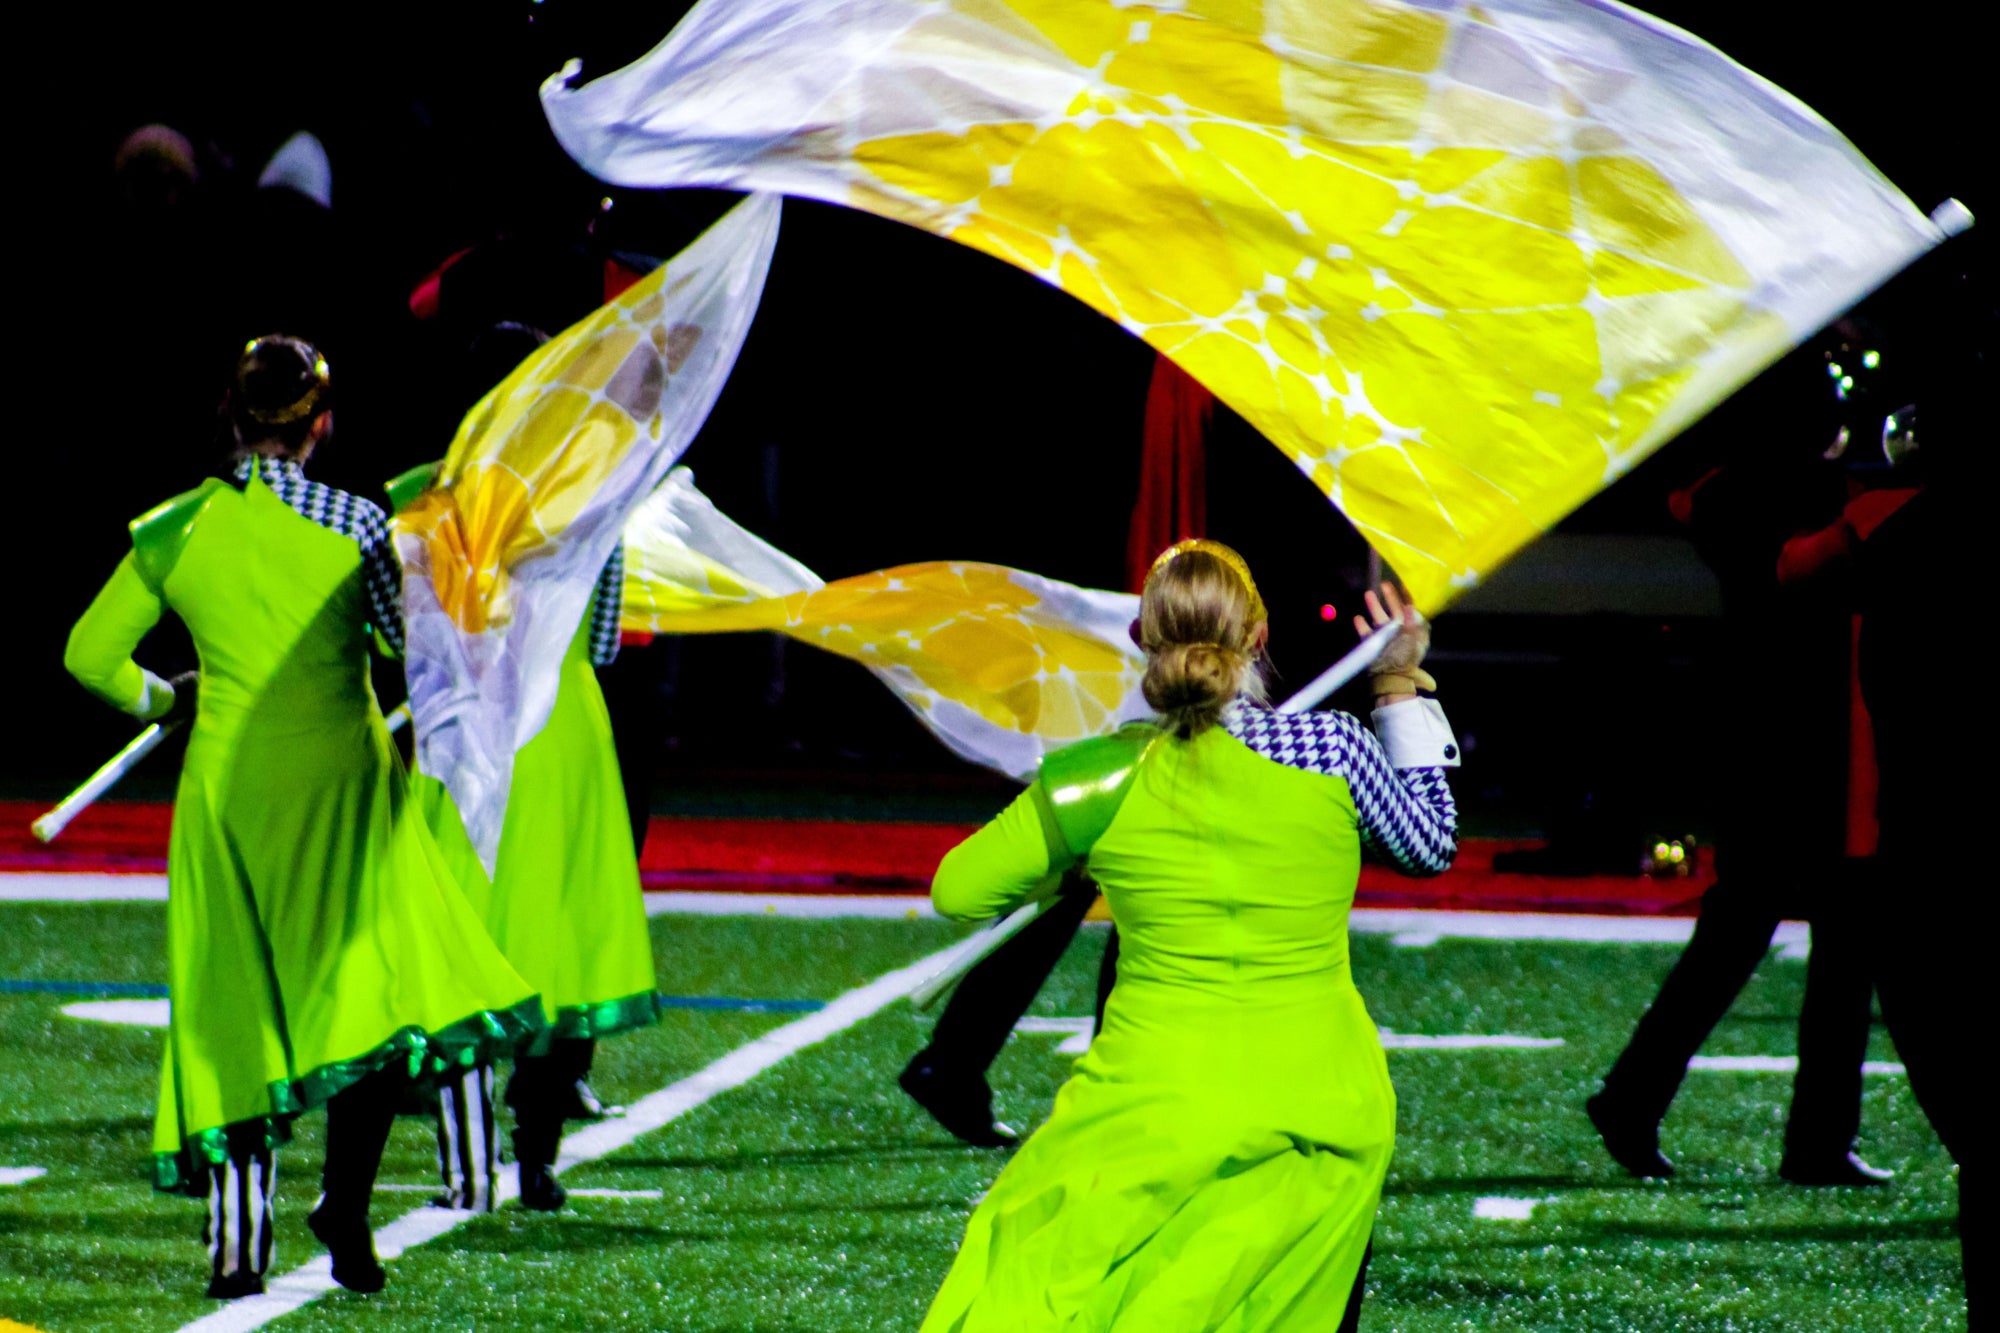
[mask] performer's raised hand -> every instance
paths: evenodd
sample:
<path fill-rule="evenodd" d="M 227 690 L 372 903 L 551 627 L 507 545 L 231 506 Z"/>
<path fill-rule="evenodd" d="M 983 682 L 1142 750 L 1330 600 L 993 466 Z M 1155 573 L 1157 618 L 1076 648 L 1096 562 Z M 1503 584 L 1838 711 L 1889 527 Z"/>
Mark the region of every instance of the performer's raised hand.
<path fill-rule="evenodd" d="M 1355 616 L 1356 632 L 1364 638 L 1386 625 L 1399 622 L 1402 628 L 1389 642 L 1370 668 L 1371 687 L 1379 705 L 1413 699 L 1419 689 L 1436 690 L 1436 681 L 1420 666 L 1429 647 L 1430 631 L 1428 623 L 1412 604 L 1406 604 L 1393 584 L 1384 581 L 1379 594 L 1371 590 L 1364 595 L 1369 617 Z"/>

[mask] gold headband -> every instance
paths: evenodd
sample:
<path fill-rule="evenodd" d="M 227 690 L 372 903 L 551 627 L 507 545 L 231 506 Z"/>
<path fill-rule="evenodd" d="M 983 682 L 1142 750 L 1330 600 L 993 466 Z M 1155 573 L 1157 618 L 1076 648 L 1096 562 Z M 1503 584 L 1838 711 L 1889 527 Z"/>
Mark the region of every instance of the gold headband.
<path fill-rule="evenodd" d="M 1157 557 L 1148 574 L 1148 581 L 1176 557 L 1186 552 L 1197 551 L 1210 555 L 1221 562 L 1238 576 L 1248 595 L 1249 605 L 1249 620 L 1252 625 L 1268 619 L 1266 608 L 1246 562 L 1235 550 L 1222 543 L 1206 539 L 1188 539 L 1170 546 Z"/>
<path fill-rule="evenodd" d="M 269 411 L 248 410 L 248 416 L 263 425 L 282 425 L 302 419 L 312 414 L 330 386 L 330 368 L 325 357 L 308 343 L 282 335 L 268 335 L 249 341 L 239 359 L 239 375 L 242 362 L 266 342 L 279 342 L 291 347 L 310 359 L 314 381 L 297 400 L 282 408 Z"/>

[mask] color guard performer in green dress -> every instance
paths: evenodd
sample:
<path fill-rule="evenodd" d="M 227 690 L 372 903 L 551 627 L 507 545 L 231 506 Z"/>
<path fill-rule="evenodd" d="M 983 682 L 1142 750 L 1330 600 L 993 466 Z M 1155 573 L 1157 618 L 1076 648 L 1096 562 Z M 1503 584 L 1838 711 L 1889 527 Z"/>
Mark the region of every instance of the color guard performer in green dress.
<path fill-rule="evenodd" d="M 597 1040 L 652 1023 L 658 1018 L 657 984 L 630 820 L 608 711 L 594 668 L 611 663 L 618 650 L 624 567 L 621 546 L 607 564 L 564 657 L 555 704 L 543 729 L 518 752 L 493 874 L 488 878 L 444 784 L 419 770 L 412 791 L 467 896 L 508 959 L 541 995 L 548 1026 L 535 1042 L 518 1051 L 505 1099 L 515 1116 L 514 1146 L 522 1205 L 545 1212 L 561 1208 L 567 1197 L 553 1172 L 565 1120 L 603 1114 L 584 1082 Z M 488 1210 L 496 1206 L 498 1159 L 491 1068 L 481 1066 L 440 1087 L 439 1144 L 443 1206 Z M 514 354 L 492 365 L 502 375 L 541 341 L 541 334 L 518 325 L 502 325 L 479 343 L 489 361 L 502 334 Z M 438 467 L 431 463 L 397 477 L 387 487 L 393 508 L 401 510 L 429 485 Z"/>
<path fill-rule="evenodd" d="M 133 547 L 71 633 L 65 663 L 98 696 L 141 720 L 193 714 L 170 836 L 168 926 L 171 1010 L 155 1131 L 155 1186 L 208 1198 L 213 1296 L 257 1293 L 271 1258 L 272 1153 L 299 1112 L 324 1104 L 329 1109 L 323 1196 L 308 1223 L 333 1254 L 333 1278 L 354 1290 L 379 1290 L 385 1278 L 374 1254 L 367 1206 L 403 1080 L 500 1057 L 545 1024 L 539 998 L 495 946 L 420 818 L 411 818 L 405 779 L 369 682 L 371 629 L 400 644 L 399 572 L 379 507 L 306 479 L 300 466 L 331 430 L 327 363 L 308 343 L 276 335 L 251 342 L 240 359 L 228 405 L 239 448 L 229 480 L 214 479 L 133 521 Z M 168 684 L 135 664 L 132 652 L 167 609 L 185 622 L 200 657 L 199 678 Z"/>
<path fill-rule="evenodd" d="M 1439 873 L 1454 856 L 1456 814 L 1444 775 L 1458 753 L 1420 665 L 1428 630 L 1385 589 L 1388 611 L 1369 593 L 1377 624 L 1404 620 L 1375 674 L 1375 735 L 1345 713 L 1280 714 L 1261 706 L 1256 664 L 1268 632 L 1261 601 L 1239 555 L 1202 540 L 1170 548 L 1146 581 L 1136 633 L 1149 658 L 1143 690 L 1161 720 L 1050 754 L 1030 790 L 943 860 L 932 889 L 939 911 L 958 920 L 991 917 L 1054 890 L 1064 870 L 1082 863 L 1104 891 L 1123 942 L 1103 1027 L 1059 1094 L 1050 1120 L 1021 1147 L 974 1212 L 961 1247 L 923 1326 L 927 1333 L 1324 1330 L 1355 1327 L 1373 1221 L 1394 1143 L 1395 1101 L 1381 1044 L 1349 971 L 1347 922 L 1364 847 L 1411 874 Z"/>

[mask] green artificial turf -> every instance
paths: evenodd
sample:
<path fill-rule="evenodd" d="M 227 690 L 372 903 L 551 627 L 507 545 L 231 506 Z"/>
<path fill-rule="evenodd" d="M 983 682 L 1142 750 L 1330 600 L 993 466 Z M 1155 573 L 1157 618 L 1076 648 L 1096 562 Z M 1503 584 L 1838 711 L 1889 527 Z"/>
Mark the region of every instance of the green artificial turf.
<path fill-rule="evenodd" d="M 1398 1151 L 1378 1225 L 1364 1330 L 1435 1333 L 1445 1330 L 1953 1330 L 1963 1325 L 1951 1167 L 1898 1076 L 1868 1079 L 1861 1151 L 1902 1173 L 1888 1190 L 1797 1190 L 1775 1179 L 1790 1079 L 1768 1074 L 1692 1072 L 1663 1134 L 1683 1173 L 1671 1184 L 1640 1184 L 1605 1159 L 1579 1109 L 1676 953 L 1663 947 L 1449 941 L 1417 950 L 1357 937 L 1356 977 L 1379 1023 L 1403 1033 L 1503 1033 L 1564 1039 L 1558 1049 L 1390 1052 L 1400 1102 Z M 550 1217 L 512 1209 L 474 1220 L 395 1262 L 382 1296 L 331 1295 L 271 1326 L 278 1330 L 658 1330 L 835 1333 L 916 1328 L 974 1204 L 1005 1157 L 959 1146 L 896 1091 L 893 1078 L 930 1026 L 901 1002 L 564 1180 L 571 1186 L 663 1191 L 662 1199 L 579 1199 Z M 62 1019 L 63 996 L 0 996 L 0 1165 L 48 1165 L 49 1177 L 0 1192 L 0 1313 L 52 1332 L 173 1329 L 204 1312 L 198 1204 L 150 1196 L 142 1175 L 158 1035 Z M 956 932 L 942 922 L 666 917 L 654 920 L 663 989 L 676 994 L 825 999 L 946 944 Z M 158 905 L 0 906 L 0 978 L 159 979 Z M 601 1093 L 628 1101 L 794 1017 L 681 1010 L 656 1029 L 605 1045 L 594 1080 Z M 1709 1044 L 1710 1053 L 1790 1053 L 1805 967 L 1772 958 Z M 1068 1064 L 1056 1035 L 1018 1035 L 992 1073 L 1004 1116 L 1027 1126 L 1043 1117 Z M 317 1115 L 281 1157 L 281 1269 L 314 1253 L 299 1227 L 317 1168 Z M 1102 931 L 1087 930 L 1035 1006 L 1040 1015 L 1088 1014 Z M 427 1180 L 431 1145 L 425 1125 L 400 1124 L 383 1179 Z M 1542 1201 L 1527 1221 L 1475 1221 L 1473 1203 L 1486 1195 Z M 377 1199 L 378 1224 L 421 1198 L 391 1193 Z M 1895 1058 L 1878 1029 L 1870 1058 Z"/>

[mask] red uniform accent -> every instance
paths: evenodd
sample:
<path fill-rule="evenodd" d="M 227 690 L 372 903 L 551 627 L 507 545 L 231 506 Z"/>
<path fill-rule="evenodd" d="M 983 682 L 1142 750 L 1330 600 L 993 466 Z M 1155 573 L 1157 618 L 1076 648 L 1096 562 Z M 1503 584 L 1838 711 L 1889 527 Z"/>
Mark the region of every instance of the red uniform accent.
<path fill-rule="evenodd" d="M 1919 492 L 1914 487 L 1858 490 L 1849 500 L 1838 519 L 1821 530 L 1796 535 L 1783 546 L 1776 566 L 1780 585 L 1794 585 L 1827 575 L 1845 565 L 1879 526 Z M 1851 618 L 1847 774 L 1844 851 L 1849 858 L 1874 856 L 1880 843 L 1877 810 L 1878 776 L 1872 722 L 1863 697 L 1859 673 L 1860 615 Z"/>
<path fill-rule="evenodd" d="M 472 252 L 474 247 L 467 247 L 452 254 L 427 275 L 413 288 L 408 301 L 409 308 L 413 316 L 420 320 L 429 320 L 437 317 L 439 312 L 442 278 L 448 270 Z"/>

